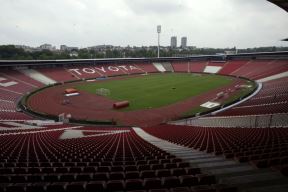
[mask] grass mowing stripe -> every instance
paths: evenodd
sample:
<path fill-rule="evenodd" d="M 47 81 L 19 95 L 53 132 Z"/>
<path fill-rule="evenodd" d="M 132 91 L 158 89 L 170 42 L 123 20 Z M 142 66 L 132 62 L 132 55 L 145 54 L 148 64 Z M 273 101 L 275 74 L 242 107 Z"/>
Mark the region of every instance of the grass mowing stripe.
<path fill-rule="evenodd" d="M 228 77 L 213 75 L 204 75 L 184 74 L 180 74 L 174 73 L 172 74 L 157 74 L 125 79 L 94 82 L 95 83 L 89 83 L 77 86 L 77 89 L 87 91 L 91 93 L 95 94 L 96 89 L 103 88 L 109 89 L 111 93 L 108 97 L 115 100 L 127 100 L 130 102 L 130 106 L 124 110 L 135 110 L 149 108 L 155 108 L 175 103 L 206 92 L 212 89 L 227 85 L 233 81 Z"/>

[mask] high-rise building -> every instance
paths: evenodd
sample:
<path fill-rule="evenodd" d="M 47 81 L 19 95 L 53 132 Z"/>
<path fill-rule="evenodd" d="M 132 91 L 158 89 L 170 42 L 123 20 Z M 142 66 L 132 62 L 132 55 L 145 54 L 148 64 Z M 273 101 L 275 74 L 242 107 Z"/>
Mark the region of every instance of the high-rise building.
<path fill-rule="evenodd" d="M 182 37 L 181 40 L 181 48 L 185 49 L 187 46 L 187 37 Z"/>
<path fill-rule="evenodd" d="M 177 46 L 177 37 L 176 36 L 172 36 L 171 39 L 171 45 L 170 43 L 171 47 L 172 48 L 176 48 Z"/>

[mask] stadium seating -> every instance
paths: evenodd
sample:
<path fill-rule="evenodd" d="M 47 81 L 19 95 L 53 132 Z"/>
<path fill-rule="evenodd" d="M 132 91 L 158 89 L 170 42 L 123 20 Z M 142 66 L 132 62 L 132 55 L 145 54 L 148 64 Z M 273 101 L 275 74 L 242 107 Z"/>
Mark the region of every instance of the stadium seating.
<path fill-rule="evenodd" d="M 273 62 L 269 62 L 269 65 L 267 66 L 261 66 L 261 70 L 258 69 L 257 72 L 257 74 L 249 76 L 247 76 L 248 78 L 255 79 L 259 79 L 267 77 L 280 73 L 284 72 L 288 70 L 288 61 L 286 60 L 274 60 Z"/>
<path fill-rule="evenodd" d="M 151 73 L 158 72 L 158 71 L 154 66 L 153 64 L 145 63 L 138 63 L 134 65 L 136 66 L 136 67 L 143 70 L 143 72 Z"/>
<path fill-rule="evenodd" d="M 197 118 L 189 119 L 185 121 L 176 123 L 176 124 L 181 125 L 189 125 L 205 127 L 229 127 L 234 128 L 232 127 L 251 128 L 263 128 L 268 127 L 273 128 L 284 127 L 288 127 L 288 114 L 286 113 L 274 113 L 276 114 L 260 115 L 252 115 L 230 116 L 217 116 L 217 115 L 213 117 L 210 116 Z"/>
<path fill-rule="evenodd" d="M 41 68 L 37 69 L 37 71 L 43 74 L 44 74 L 54 80 L 58 82 L 69 81 L 73 80 L 77 80 L 77 77 L 68 71 L 67 70 L 67 69 L 60 67 L 57 67 L 53 68 Z"/>
<path fill-rule="evenodd" d="M 1 74 L 5 76 L 7 76 L 11 78 L 12 78 L 17 81 L 21 81 L 21 82 L 31 86 L 34 87 L 42 87 L 43 85 L 43 84 L 39 82 L 32 79 L 15 69 L 16 70 L 5 70 L 1 71 L 0 77 L 1 75 Z"/>
<path fill-rule="evenodd" d="M 213 173 L 205 174 L 205 170 L 198 167 L 149 143 L 138 136 L 132 128 L 128 127 L 77 126 L 65 124 L 36 127 L 17 126 L 16 122 L 26 124 L 25 120 L 30 120 L 35 118 L 17 111 L 17 103 L 22 96 L 36 88 L 44 85 L 17 70 L 13 69 L 0 71 L 1 83 L 5 86 L 0 86 L 0 192 L 61 191 L 69 192 L 94 191 L 113 191 L 174 192 L 191 191 L 204 192 L 237 191 L 237 187 L 219 184 Z M 143 129 L 152 135 L 178 145 L 202 152 L 238 162 L 243 164 L 248 163 L 254 167 L 280 171 L 283 175 L 288 176 L 288 134 L 287 130 L 288 98 L 287 86 L 288 77 L 264 82 L 263 87 L 257 95 L 239 105 L 215 115 L 198 119 L 197 126 L 181 126 L 164 124 Z M 174 72 L 203 72 L 207 66 L 218 66 L 222 68 L 217 74 L 240 76 L 256 80 L 288 71 L 288 65 L 287 60 L 273 59 L 252 60 L 241 59 L 218 63 L 207 61 L 183 61 L 171 62 Z M 153 73 L 158 72 L 151 62 L 128 64 L 73 64 L 55 68 L 35 68 L 35 70 L 52 79 L 59 82 L 85 78 L 95 78 L 107 76 Z M 45 102 L 49 95 L 40 99 Z M 126 67 L 132 65 L 132 69 Z"/>
<path fill-rule="evenodd" d="M 150 144 L 139 137 L 135 133 L 132 128 L 83 127 L 72 130 L 79 130 L 84 132 L 95 131 L 99 134 L 93 137 L 89 134 L 81 138 L 59 139 L 61 135 L 66 131 L 60 126 L 50 126 L 40 131 L 34 130 L 25 130 L 25 134 L 21 134 L 21 129 L 15 135 L 7 134 L 1 135 L 0 146 L 1 151 L 0 158 L 0 186 L 7 191 L 16 190 L 22 191 L 45 190 L 50 191 L 54 190 L 79 191 L 84 191 L 103 190 L 107 191 L 130 190 L 147 190 L 155 188 L 166 189 L 177 187 L 189 187 L 199 185 L 207 185 L 207 188 L 216 181 L 204 181 L 203 176 L 199 170 L 192 172 L 190 166 L 178 158 Z M 101 131 L 106 132 L 119 132 L 116 134 L 104 134 L 100 135 Z M 66 129 L 71 130 L 68 126 L 63 125 Z"/>
<path fill-rule="evenodd" d="M 19 76 L 19 72 L 13 71 L 5 72 L 4 70 L 4 73 L 0 73 L 0 78 L 2 79 L 0 83 L 0 89 L 5 90 L 6 90 L 18 93 L 25 93 L 37 88 L 39 87 L 35 85 L 25 81 L 21 80 L 20 77 L 24 78 L 25 76 L 24 74 L 20 75 Z M 13 76 L 16 75 L 17 73 L 17 78 Z M 33 80 L 28 80 L 31 81 Z"/>
<path fill-rule="evenodd" d="M 230 62 L 229 60 L 219 72 L 219 74 L 229 75 L 230 74 L 237 70 L 248 62 L 250 61 L 246 60 L 234 60 L 236 61 L 231 60 Z"/>
<path fill-rule="evenodd" d="M 178 62 L 172 62 L 172 66 L 173 66 L 175 72 L 188 72 L 189 63 L 187 62 L 180 62 L 176 61 Z"/>
<path fill-rule="evenodd" d="M 4 70 L 0 72 L 0 78 L 1 76 L 2 80 L 0 83 L 0 120 L 28 120 L 33 119 L 33 118 L 16 110 L 16 106 L 19 99 L 27 93 L 44 85 L 26 76 L 18 71 L 14 70 Z"/>
<path fill-rule="evenodd" d="M 273 75 L 284 71 L 287 70 L 287 60 L 282 61 L 280 60 L 252 60 L 243 65 L 239 68 L 230 74 L 236 76 L 241 76 L 246 77 L 252 79 L 258 79 Z"/>
<path fill-rule="evenodd" d="M 255 96 L 249 100 L 237 106 L 223 112 L 216 114 L 219 116 L 224 116 L 247 115 L 267 114 L 280 113 L 287 113 L 288 111 L 288 102 L 287 104 L 288 97 L 287 88 L 288 78 L 283 78 L 275 80 L 274 80 L 263 83 L 263 86 L 259 93 Z"/>
<path fill-rule="evenodd" d="M 0 110 L 0 114 L 1 120 L 30 120 L 34 118 L 32 117 L 27 115 L 23 113 L 14 111 L 13 110 L 11 111 L 5 111 Z"/>
<path fill-rule="evenodd" d="M 204 72 L 204 70 L 206 66 L 208 63 L 208 61 L 192 61 L 194 62 L 189 62 L 189 66 L 188 71 L 191 72 Z"/>
<path fill-rule="evenodd" d="M 49 68 L 38 68 L 37 71 L 38 71 L 54 80 L 58 82 L 61 82 L 86 78 L 94 78 L 112 76 L 132 74 L 139 74 L 149 72 L 157 72 L 157 70 L 153 65 L 148 63 L 146 64 L 118 64 L 106 63 L 108 64 L 87 65 L 89 64 L 81 65 L 70 65 L 64 68 L 63 67 Z"/>
<path fill-rule="evenodd" d="M 151 134 L 174 143 L 209 153 L 213 153 L 216 155 L 223 155 L 227 158 L 233 158 L 240 162 L 250 162 L 260 168 L 265 168 L 278 165 L 283 166 L 287 164 L 288 150 L 286 143 L 287 143 L 288 133 L 286 128 L 279 128 L 275 129 L 265 128 L 210 128 L 186 126 L 168 125 L 155 126 L 157 127 L 146 128 L 145 131 L 147 131 Z"/>

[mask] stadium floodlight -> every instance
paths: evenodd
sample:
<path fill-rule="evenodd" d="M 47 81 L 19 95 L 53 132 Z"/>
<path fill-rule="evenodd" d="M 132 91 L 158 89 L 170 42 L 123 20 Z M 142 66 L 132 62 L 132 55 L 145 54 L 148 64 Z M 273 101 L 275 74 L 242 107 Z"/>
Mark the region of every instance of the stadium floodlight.
<path fill-rule="evenodd" d="M 159 25 L 157 26 L 158 40 L 158 59 L 160 55 L 160 37 L 161 29 L 161 25 Z"/>

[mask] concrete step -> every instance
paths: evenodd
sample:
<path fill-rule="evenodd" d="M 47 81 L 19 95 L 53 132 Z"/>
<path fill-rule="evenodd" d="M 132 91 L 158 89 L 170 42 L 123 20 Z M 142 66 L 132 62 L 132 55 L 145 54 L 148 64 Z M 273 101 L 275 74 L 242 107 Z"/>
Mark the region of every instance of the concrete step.
<path fill-rule="evenodd" d="M 256 187 L 245 190 L 243 191 L 246 192 L 287 192 L 288 190 L 288 184 L 286 185 L 279 185 L 281 184 L 277 185 L 267 186 Z"/>
<path fill-rule="evenodd" d="M 258 182 L 264 182 L 276 180 L 286 179 L 281 173 L 277 172 L 274 172 L 270 171 L 272 172 L 260 173 L 252 173 L 249 175 L 244 175 L 231 177 L 227 177 L 219 179 L 220 184 L 221 183 L 239 185 L 245 185 Z"/>
<path fill-rule="evenodd" d="M 219 168 L 215 167 L 209 169 L 203 169 L 210 173 L 216 176 L 222 176 L 220 177 L 230 176 L 234 175 L 235 176 L 243 174 L 247 174 L 247 172 L 255 171 L 255 169 L 254 168 L 250 166 L 244 165 L 239 164 L 239 165 L 228 166 Z"/>
<path fill-rule="evenodd" d="M 209 154 L 201 151 L 197 151 L 183 146 L 177 145 L 150 135 L 140 128 L 133 128 L 138 135 L 145 140 L 156 146 L 185 161 L 190 163 L 191 167 L 197 167 L 201 168 L 202 172 L 212 174 L 216 176 L 218 183 L 223 184 L 227 184 L 233 186 L 237 186 L 240 192 L 269 192 L 288 191 L 287 187 L 288 179 L 279 172 L 271 169 L 259 169 L 254 167 L 248 163 L 240 163 L 234 160 L 225 159 L 223 156 L 216 156 L 213 154 Z"/>

